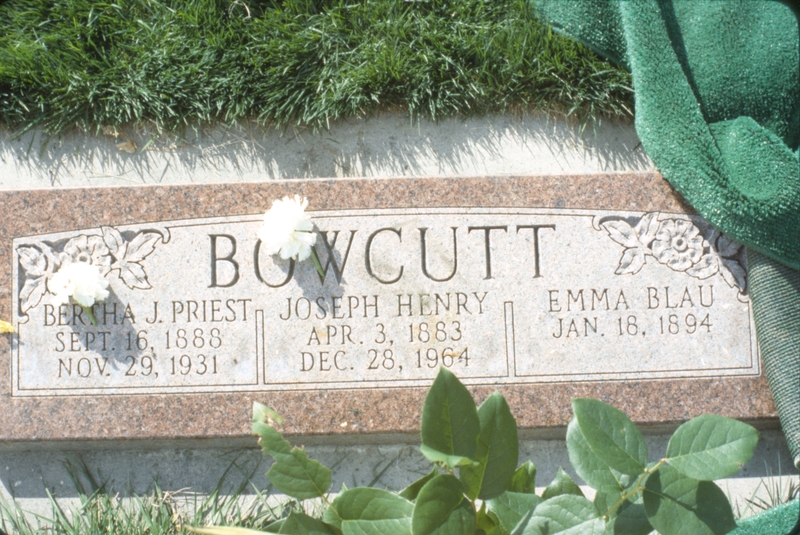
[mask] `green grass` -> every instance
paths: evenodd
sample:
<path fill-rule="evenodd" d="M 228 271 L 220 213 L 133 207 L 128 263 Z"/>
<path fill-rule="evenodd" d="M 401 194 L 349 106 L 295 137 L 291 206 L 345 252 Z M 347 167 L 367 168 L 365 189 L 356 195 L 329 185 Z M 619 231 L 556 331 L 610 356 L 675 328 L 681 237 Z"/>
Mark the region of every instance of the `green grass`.
<path fill-rule="evenodd" d="M 222 489 L 229 474 L 237 465 L 234 461 L 213 492 L 209 496 L 198 497 L 188 492 L 166 493 L 156 483 L 147 495 L 122 500 L 92 478 L 87 466 L 73 460 L 64 462 L 78 495 L 79 507 L 65 508 L 50 494 L 51 515 L 37 516 L 23 511 L 16 502 L 8 503 L 0 498 L 0 529 L 11 535 L 173 535 L 190 534 L 185 526 L 234 526 L 260 530 L 300 505 L 293 501 L 288 501 L 282 506 L 275 506 L 275 500 L 267 501 L 268 490 L 251 489 L 251 494 L 244 496 L 251 475 L 244 474 L 244 483 L 223 494 Z"/>
<path fill-rule="evenodd" d="M 736 506 L 735 515 L 737 519 L 748 517 L 792 502 L 800 497 L 800 484 L 796 479 L 792 478 L 787 480 L 779 471 L 776 477 L 773 477 L 771 470 L 767 467 L 767 476 L 761 479 L 758 485 L 749 498 L 745 498 L 745 507 L 740 507 L 741 504 L 737 502 Z"/>
<path fill-rule="evenodd" d="M 526 0 L 123 0 L 104 2 L 93 0 L 0 0 L 0 123 L 16 129 L 38 126 L 52 133 L 77 128 L 93 132 L 102 127 L 146 123 L 166 131 L 179 131 L 186 125 L 255 119 L 266 125 L 296 124 L 323 127 L 337 119 L 366 116 L 387 109 L 403 109 L 413 120 L 520 110 L 553 112 L 579 116 L 584 121 L 608 115 L 631 115 L 632 103 L 629 74 L 603 61 L 583 46 L 554 34 L 535 19 Z"/>

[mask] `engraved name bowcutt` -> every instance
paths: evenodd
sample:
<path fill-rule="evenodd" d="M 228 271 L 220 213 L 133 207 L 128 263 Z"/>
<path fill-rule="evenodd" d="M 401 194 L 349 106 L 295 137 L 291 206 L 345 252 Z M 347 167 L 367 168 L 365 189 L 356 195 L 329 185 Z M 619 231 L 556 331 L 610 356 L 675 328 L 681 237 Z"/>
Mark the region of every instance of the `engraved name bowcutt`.
<path fill-rule="evenodd" d="M 518 209 L 370 210 L 314 213 L 319 233 L 315 248 L 324 270 L 321 276 L 309 262 L 276 259 L 263 252 L 257 236 L 260 217 L 230 217 L 89 230 L 15 239 L 14 293 L 20 330 L 13 357 L 13 395 L 21 396 L 303 389 L 308 388 L 368 388 L 427 384 L 440 365 L 453 369 L 468 384 L 491 384 L 760 374 L 759 363 L 752 326 L 742 249 L 697 218 L 674 214 Z M 92 308 L 98 324 L 93 327 L 79 305 L 52 305 L 47 283 L 62 262 L 83 261 L 98 265 L 110 282 L 110 297 Z"/>

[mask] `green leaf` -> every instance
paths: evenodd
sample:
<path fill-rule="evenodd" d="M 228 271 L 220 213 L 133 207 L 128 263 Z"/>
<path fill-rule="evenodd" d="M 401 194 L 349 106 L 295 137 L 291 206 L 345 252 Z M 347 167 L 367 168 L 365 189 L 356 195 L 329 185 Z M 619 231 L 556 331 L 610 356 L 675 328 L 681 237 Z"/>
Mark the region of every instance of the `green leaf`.
<path fill-rule="evenodd" d="M 533 516 L 535 509 L 530 509 L 514 528 L 508 535 L 524 535 L 526 529 L 531 517 Z"/>
<path fill-rule="evenodd" d="M 340 533 L 341 532 L 342 520 L 335 508 L 329 505 L 325 510 L 323 514 L 322 521 L 336 530 Z"/>
<path fill-rule="evenodd" d="M 285 518 L 276 521 L 271 523 L 264 528 L 266 532 L 271 533 L 280 533 L 280 529 L 284 522 L 285 522 Z"/>
<path fill-rule="evenodd" d="M 488 507 L 498 518 L 505 529 L 510 533 L 528 513 L 536 508 L 543 500 L 534 494 L 510 492 L 506 492 L 495 498 L 487 501 Z"/>
<path fill-rule="evenodd" d="M 264 453 L 273 457 L 275 461 L 267 474 L 270 481 L 280 492 L 298 499 L 314 498 L 323 496 L 330 487 L 332 476 L 331 471 L 317 461 L 309 459 L 303 450 L 291 447 L 289 443 L 283 439 L 282 435 L 269 425 L 260 420 L 256 421 L 254 416 L 252 427 L 253 433 L 260 436 L 259 442 Z"/>
<path fill-rule="evenodd" d="M 593 504 L 583 497 L 570 494 L 563 494 L 542 502 L 535 510 L 524 531 L 524 535 L 602 535 L 606 525 L 603 520 L 598 514 Z"/>
<path fill-rule="evenodd" d="M 467 457 L 447 454 L 429 447 L 424 444 L 420 446 L 420 450 L 424 457 L 430 461 L 436 463 L 441 463 L 451 470 L 457 467 L 477 465 L 478 463 Z"/>
<path fill-rule="evenodd" d="M 476 515 L 471 503 L 464 497 L 462 483 L 453 476 L 448 474 L 439 474 L 422 487 L 415 503 L 412 518 L 412 535 L 473 535 L 476 525 Z"/>
<path fill-rule="evenodd" d="M 654 531 L 648 520 L 641 499 L 641 495 L 637 495 L 639 500 L 635 502 L 627 500 L 614 511 L 606 523 L 605 535 L 647 535 Z M 621 492 L 611 493 L 598 492 L 595 497 L 594 503 L 599 515 L 604 516 L 621 497 Z"/>
<path fill-rule="evenodd" d="M 331 530 L 322 522 L 303 513 L 292 511 L 282 524 L 278 533 L 282 535 L 332 535 Z"/>
<path fill-rule="evenodd" d="M 478 461 L 478 465 L 462 467 L 459 471 L 459 477 L 468 490 L 467 494 L 472 499 L 479 498 L 483 500 L 494 498 L 509 489 L 518 461 L 518 440 L 516 422 L 503 396 L 498 392 L 494 392 L 481 406 L 478 410 L 480 429 L 477 448 L 474 459 Z"/>
<path fill-rule="evenodd" d="M 605 516 L 616 501 L 621 497 L 621 493 L 617 492 L 611 492 L 597 491 L 593 502 L 600 516 Z"/>
<path fill-rule="evenodd" d="M 500 523 L 498 517 L 486 509 L 486 502 L 484 502 L 476 513 L 476 531 L 481 531 L 486 534 L 491 533 L 496 531 Z"/>
<path fill-rule="evenodd" d="M 730 505 L 723 491 L 712 482 L 698 480 L 684 476 L 675 468 L 664 465 L 648 477 L 643 495 L 645 511 L 652 526 L 661 533 L 672 535 L 723 535 L 736 527 Z"/>
<path fill-rule="evenodd" d="M 253 402 L 253 412 L 252 423 L 266 423 L 272 426 L 272 422 L 278 425 L 282 425 L 284 422 L 283 418 L 271 408 L 258 402 Z"/>
<path fill-rule="evenodd" d="M 645 509 L 643 504 L 626 501 L 617 511 L 612 521 L 608 522 L 612 527 L 611 533 L 615 535 L 648 535 L 654 530 L 647 517 Z"/>
<path fill-rule="evenodd" d="M 739 471 L 751 459 L 758 440 L 759 434 L 757 430 L 748 424 L 732 419 L 714 415 L 703 415 L 681 425 L 672 436 L 669 443 L 666 456 L 668 463 L 686 476 L 701 480 L 713 480 L 727 477 Z"/>
<path fill-rule="evenodd" d="M 414 507 L 413 503 L 391 492 L 381 489 L 362 487 L 357 487 L 340 494 L 333 502 L 331 507 L 324 513 L 323 520 L 327 523 L 341 530 L 344 535 L 409 535 L 411 531 L 411 519 Z"/>
<path fill-rule="evenodd" d="M 456 376 L 444 368 L 441 368 L 425 399 L 422 413 L 421 428 L 422 444 L 443 454 L 471 458 L 475 455 L 480 425 L 476 407 L 472 396 Z"/>
<path fill-rule="evenodd" d="M 599 491 L 612 493 L 623 489 L 630 485 L 634 478 L 613 470 L 606 464 L 601 456 L 594 452 L 581 431 L 577 419 L 573 418 L 570 422 L 567 429 L 567 446 L 570 463 L 578 475 L 588 484 Z"/>
<path fill-rule="evenodd" d="M 495 513 L 486 509 L 486 502 L 483 502 L 481 509 L 477 512 L 476 530 L 476 534 L 480 533 L 481 529 L 485 535 L 511 535 L 503 526 Z"/>
<path fill-rule="evenodd" d="M 537 470 L 535 465 L 531 461 L 527 461 L 520 466 L 519 466 L 512 477 L 511 485 L 508 491 L 520 493 L 528 493 L 533 494 L 535 491 L 535 478 Z"/>
<path fill-rule="evenodd" d="M 609 467 L 628 475 L 637 476 L 642 473 L 647 462 L 647 447 L 641 432 L 625 414 L 615 408 L 596 399 L 573 399 L 572 403 L 574 415 L 582 434 L 593 451 L 602 458 Z"/>
<path fill-rule="evenodd" d="M 584 495 L 580 488 L 564 470 L 560 466 L 558 471 L 552 482 L 547 486 L 543 492 L 542 497 L 545 500 L 561 495 L 569 494 L 583 497 Z"/>
<path fill-rule="evenodd" d="M 438 470 L 435 466 L 430 472 L 407 487 L 398 495 L 410 501 L 414 501 L 417 497 L 420 490 L 425 484 L 438 474 Z"/>

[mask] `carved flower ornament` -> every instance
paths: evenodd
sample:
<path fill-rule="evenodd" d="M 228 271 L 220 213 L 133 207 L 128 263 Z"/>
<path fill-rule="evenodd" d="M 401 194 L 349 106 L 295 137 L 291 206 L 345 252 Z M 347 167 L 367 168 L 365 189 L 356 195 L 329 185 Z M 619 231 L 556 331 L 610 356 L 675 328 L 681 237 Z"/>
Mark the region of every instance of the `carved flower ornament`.
<path fill-rule="evenodd" d="M 615 274 L 636 274 L 642 269 L 648 256 L 652 256 L 660 263 L 675 271 L 683 272 L 696 279 L 706 279 L 719 273 L 730 287 L 738 287 L 741 293 L 746 289 L 746 271 L 743 265 L 742 246 L 709 226 L 705 233 L 690 220 L 678 218 L 661 218 L 662 214 L 655 212 L 645 213 L 640 219 L 631 221 L 621 218 L 604 218 L 599 224 L 609 235 L 611 239 L 625 247 Z"/>
<path fill-rule="evenodd" d="M 109 249 L 101 236 L 94 236 L 80 235 L 80 236 L 70 239 L 64 247 L 63 252 L 59 255 L 59 259 L 62 266 L 69 264 L 78 262 L 83 263 L 97 267 L 100 272 L 103 276 L 107 275 L 111 268 L 112 259 Z"/>
<path fill-rule="evenodd" d="M 696 226 L 689 221 L 681 220 L 667 220 L 662 222 L 651 245 L 654 256 L 660 263 L 665 264 L 675 271 L 684 271 L 696 264 L 703 255 L 705 240 Z"/>
<path fill-rule="evenodd" d="M 89 307 L 95 302 L 105 298 L 97 287 L 108 288 L 108 276 L 113 272 L 131 289 L 147 289 L 151 288 L 141 261 L 151 254 L 162 236 L 159 232 L 148 231 L 138 232 L 129 241 L 114 227 L 101 227 L 100 234 L 83 234 L 69 239 L 51 243 L 42 241 L 18 247 L 16 251 L 25 274 L 24 284 L 20 294 L 20 309 L 23 314 L 38 305 L 46 293 L 55 296 L 55 303 L 66 303 L 70 297 L 83 307 Z M 94 299 L 91 304 L 87 304 L 91 295 Z"/>

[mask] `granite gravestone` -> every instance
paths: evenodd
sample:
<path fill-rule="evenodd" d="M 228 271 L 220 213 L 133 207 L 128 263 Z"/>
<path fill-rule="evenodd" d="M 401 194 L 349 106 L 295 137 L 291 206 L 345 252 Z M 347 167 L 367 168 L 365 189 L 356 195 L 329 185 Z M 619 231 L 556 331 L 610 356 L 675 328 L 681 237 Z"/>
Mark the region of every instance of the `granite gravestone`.
<path fill-rule="evenodd" d="M 254 399 L 272 405 L 288 419 L 288 433 L 319 434 L 416 432 L 423 395 L 440 366 L 448 367 L 480 397 L 501 388 L 523 428 L 563 426 L 569 419 L 569 397 L 598 396 L 646 423 L 675 422 L 707 411 L 750 420 L 775 418 L 758 355 L 742 248 L 692 214 L 657 173 L 625 175 L 427 180 L 308 181 L 276 184 L 102 189 L 3 193 L 3 206 L 17 217 L 6 223 L 0 247 L 4 270 L 2 313 L 13 318 L 19 333 L 1 344 L 0 440 L 214 437 L 247 435 L 249 406 Z M 325 271 L 320 277 L 309 260 L 299 263 L 265 255 L 256 234 L 273 199 L 289 194 L 306 195 L 318 233 L 316 249 Z M 47 281 L 60 266 L 77 260 L 97 264 L 110 282 L 111 296 L 94 307 L 95 327 L 79 306 L 53 304 Z"/>

